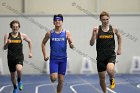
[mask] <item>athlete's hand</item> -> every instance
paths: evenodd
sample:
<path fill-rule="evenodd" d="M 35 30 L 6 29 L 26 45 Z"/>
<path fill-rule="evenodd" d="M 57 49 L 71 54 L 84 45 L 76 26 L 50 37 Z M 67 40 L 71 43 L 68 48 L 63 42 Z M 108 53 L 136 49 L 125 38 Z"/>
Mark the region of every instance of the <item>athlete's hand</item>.
<path fill-rule="evenodd" d="M 49 57 L 44 57 L 44 61 L 48 61 Z"/>
<path fill-rule="evenodd" d="M 32 53 L 29 53 L 29 58 L 32 58 Z"/>
<path fill-rule="evenodd" d="M 121 55 L 121 50 L 118 49 L 117 51 L 117 55 Z"/>
<path fill-rule="evenodd" d="M 7 42 L 7 44 L 10 44 L 11 43 L 11 39 L 8 39 Z"/>
<path fill-rule="evenodd" d="M 8 46 L 11 42 L 11 40 L 9 38 L 6 43 L 3 47 L 4 51 L 5 50 L 9 47 Z"/>
<path fill-rule="evenodd" d="M 74 47 L 74 45 L 72 44 L 70 44 L 70 48 L 73 49 Z"/>

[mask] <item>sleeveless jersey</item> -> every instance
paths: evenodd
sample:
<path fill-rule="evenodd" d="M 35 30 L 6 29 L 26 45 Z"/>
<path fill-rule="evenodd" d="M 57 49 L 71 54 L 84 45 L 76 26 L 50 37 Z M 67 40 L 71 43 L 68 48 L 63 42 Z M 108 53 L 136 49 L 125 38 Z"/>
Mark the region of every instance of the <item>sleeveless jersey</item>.
<path fill-rule="evenodd" d="M 8 39 L 12 40 L 11 41 L 11 42 L 8 46 L 8 58 L 16 59 L 24 57 L 23 56 L 23 48 L 21 36 L 20 32 L 18 32 L 18 36 L 17 37 L 13 37 L 11 33 L 9 33 L 9 35 Z"/>
<path fill-rule="evenodd" d="M 50 32 L 50 57 L 53 59 L 60 59 L 68 57 L 67 56 L 67 41 L 66 34 L 66 30 L 62 30 L 62 32 L 58 34 L 54 32 L 56 31 L 52 30 Z"/>
<path fill-rule="evenodd" d="M 101 29 L 101 24 L 99 27 L 98 35 L 96 40 L 96 44 L 97 56 L 97 60 L 102 60 L 106 59 L 111 56 L 114 55 L 115 55 L 115 43 L 113 29 L 111 25 L 110 24 L 108 32 L 103 32 L 102 27 Z"/>

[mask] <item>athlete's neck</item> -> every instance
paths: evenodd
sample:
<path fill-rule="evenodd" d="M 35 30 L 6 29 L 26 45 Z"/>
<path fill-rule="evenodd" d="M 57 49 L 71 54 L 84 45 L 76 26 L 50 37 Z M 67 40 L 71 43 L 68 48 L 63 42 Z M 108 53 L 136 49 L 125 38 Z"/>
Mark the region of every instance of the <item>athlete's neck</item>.
<path fill-rule="evenodd" d="M 57 33 L 61 33 L 62 29 L 62 27 L 55 27 L 55 32 Z"/>
<path fill-rule="evenodd" d="M 17 37 L 18 33 L 17 31 L 15 32 L 10 33 L 13 35 L 11 36 Z"/>
<path fill-rule="evenodd" d="M 109 25 L 103 25 L 101 26 L 103 31 L 106 32 L 109 30 Z"/>

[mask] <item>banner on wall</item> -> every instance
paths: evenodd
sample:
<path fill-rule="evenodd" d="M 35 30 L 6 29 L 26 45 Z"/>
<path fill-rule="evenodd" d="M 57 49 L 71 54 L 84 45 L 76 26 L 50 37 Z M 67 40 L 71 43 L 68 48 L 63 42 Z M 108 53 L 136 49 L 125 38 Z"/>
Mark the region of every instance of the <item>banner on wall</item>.
<path fill-rule="evenodd" d="M 130 72 L 132 74 L 140 74 L 140 57 L 138 56 L 133 56 L 131 65 Z"/>

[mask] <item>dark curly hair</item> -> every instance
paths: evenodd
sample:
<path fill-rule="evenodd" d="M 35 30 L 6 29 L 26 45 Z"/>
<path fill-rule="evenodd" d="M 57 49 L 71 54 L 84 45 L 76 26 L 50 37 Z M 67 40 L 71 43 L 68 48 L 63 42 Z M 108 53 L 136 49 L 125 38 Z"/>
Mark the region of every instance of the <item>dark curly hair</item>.
<path fill-rule="evenodd" d="M 20 29 L 20 22 L 17 20 L 12 20 L 14 21 L 10 22 L 10 28 L 12 28 L 13 24 L 16 23 L 17 23 Z"/>

